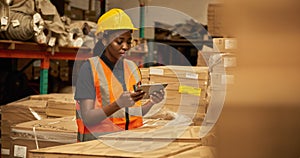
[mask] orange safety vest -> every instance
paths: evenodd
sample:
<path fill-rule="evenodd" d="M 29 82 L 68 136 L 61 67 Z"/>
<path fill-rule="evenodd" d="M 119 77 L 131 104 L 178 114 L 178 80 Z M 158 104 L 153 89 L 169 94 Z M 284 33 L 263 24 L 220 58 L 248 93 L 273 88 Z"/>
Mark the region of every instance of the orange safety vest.
<path fill-rule="evenodd" d="M 114 75 L 111 69 L 98 57 L 93 57 L 89 59 L 91 67 L 94 80 L 95 92 L 96 92 L 95 109 L 101 108 L 117 100 L 123 92 L 123 88 L 121 83 L 119 81 Z M 79 103 L 77 101 L 76 108 L 76 120 L 78 128 L 78 142 L 86 141 L 95 139 L 99 136 L 108 133 L 124 130 L 126 125 L 125 108 L 119 110 L 96 125 L 92 126 L 86 126 L 83 121 L 81 116 L 80 107 Z M 124 59 L 124 78 L 126 86 L 128 91 L 133 91 L 133 86 L 141 81 L 141 75 L 139 70 L 136 64 L 129 60 Z M 131 129 L 139 127 L 143 125 L 142 120 L 142 112 L 141 105 L 140 101 L 133 106 L 129 108 L 129 120 L 128 129 Z"/>

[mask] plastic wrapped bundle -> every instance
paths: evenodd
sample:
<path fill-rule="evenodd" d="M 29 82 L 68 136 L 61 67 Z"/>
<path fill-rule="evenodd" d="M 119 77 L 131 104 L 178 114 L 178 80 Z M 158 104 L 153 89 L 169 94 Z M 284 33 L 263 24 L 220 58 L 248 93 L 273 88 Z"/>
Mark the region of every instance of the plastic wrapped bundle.
<path fill-rule="evenodd" d="M 1 32 L 0 37 L 1 39 L 18 40 L 24 41 L 32 39 L 32 38 L 34 35 L 33 22 L 33 18 L 32 16 L 21 13 L 15 12 L 10 12 L 9 22 L 10 20 L 12 23 L 13 24 L 9 25 L 6 31 Z"/>
<path fill-rule="evenodd" d="M 8 26 L 7 23 L 8 25 L 9 10 L 9 6 L 4 2 L 0 1 L 0 19 L 1 17 L 0 21 L 1 19 L 0 24 L 0 32 L 2 31 L 6 31 Z"/>

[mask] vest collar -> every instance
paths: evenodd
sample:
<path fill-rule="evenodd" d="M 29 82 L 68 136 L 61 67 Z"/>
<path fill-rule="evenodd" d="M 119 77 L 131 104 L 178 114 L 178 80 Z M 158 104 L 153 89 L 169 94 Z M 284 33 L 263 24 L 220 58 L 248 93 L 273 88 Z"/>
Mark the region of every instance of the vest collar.
<path fill-rule="evenodd" d="M 124 60 L 123 59 L 119 60 L 116 64 L 113 64 L 104 54 L 104 52 L 100 57 L 104 62 L 111 70 L 112 72 L 114 68 L 119 68 L 117 69 L 123 70 L 123 64 Z"/>

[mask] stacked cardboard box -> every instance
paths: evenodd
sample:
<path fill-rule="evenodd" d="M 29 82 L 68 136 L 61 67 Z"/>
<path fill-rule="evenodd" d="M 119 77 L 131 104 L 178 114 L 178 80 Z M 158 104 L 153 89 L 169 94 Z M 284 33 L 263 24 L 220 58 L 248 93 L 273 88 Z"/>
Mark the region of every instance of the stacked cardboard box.
<path fill-rule="evenodd" d="M 50 94 L 34 95 L 29 96 L 29 99 L 32 100 L 45 100 L 47 101 L 51 99 L 57 99 L 68 98 L 72 98 L 73 96 L 72 94 L 56 93 L 52 93 Z"/>
<path fill-rule="evenodd" d="M 232 72 L 234 71 L 234 67 L 236 67 L 237 61 L 235 54 L 237 50 L 237 39 L 233 38 L 214 38 L 213 41 L 213 49 L 215 53 L 211 56 L 211 60 L 210 61 L 212 66 L 211 67 L 211 72 L 212 70 L 211 77 L 212 85 L 216 87 L 217 86 L 221 84 L 225 85 L 229 85 L 234 83 L 234 77 Z"/>
<path fill-rule="evenodd" d="M 207 111 L 206 119 L 205 122 L 212 123 L 216 123 L 218 117 L 221 111 L 225 100 L 226 94 L 231 88 L 234 82 L 234 75 L 235 67 L 237 63 L 236 57 L 235 55 L 237 51 L 237 39 L 233 38 L 213 38 L 213 48 L 209 48 L 205 47 L 205 50 L 202 50 L 204 54 L 207 54 L 208 58 L 208 64 L 210 72 L 210 76 L 208 90 L 207 97 L 210 102 Z"/>
<path fill-rule="evenodd" d="M 149 68 L 140 68 L 140 70 L 142 78 L 142 84 L 148 84 L 149 82 L 150 77 L 149 76 Z"/>
<path fill-rule="evenodd" d="M 10 148 L 11 144 L 10 131 L 12 126 L 18 123 L 35 120 L 39 120 L 44 118 L 46 117 L 45 110 L 47 103 L 47 101 L 41 100 L 30 100 L 24 99 L 24 100 L 11 103 L 7 105 L 1 107 L 2 112 L 1 127 L 1 141 L 2 145 L 1 150 L 2 157 L 9 156 L 10 154 Z"/>
<path fill-rule="evenodd" d="M 225 91 L 225 87 L 229 85 L 233 84 L 234 80 L 233 71 L 237 64 L 236 53 L 238 49 L 237 48 L 237 39 L 235 38 L 213 38 L 213 48 L 212 48 L 205 46 L 203 48 L 200 52 L 205 58 L 209 67 L 210 71 L 209 89 L 208 92 L 211 92 L 211 88 L 216 89 L 220 89 Z"/>
<path fill-rule="evenodd" d="M 60 117 L 71 116 L 75 116 L 75 102 L 73 96 L 73 94 L 65 93 L 52 93 L 54 94 L 35 95 L 30 96 L 29 98 L 32 100 L 43 100 L 47 101 L 47 105 L 45 109 L 45 114 L 46 112 L 47 117 Z"/>
<path fill-rule="evenodd" d="M 205 58 L 205 54 L 202 54 L 204 53 L 200 50 L 198 50 L 197 62 L 197 66 L 208 66 L 206 56 Z"/>
<path fill-rule="evenodd" d="M 205 63 L 205 66 L 209 66 L 210 65 L 209 61 L 210 57 L 214 51 L 213 50 L 213 40 L 210 40 L 210 43 L 212 44 L 208 45 L 203 45 L 202 49 L 200 50 L 198 50 L 197 66 L 204 66 Z"/>
<path fill-rule="evenodd" d="M 237 39 L 235 38 L 213 38 L 213 47 L 216 52 L 228 53 L 232 53 L 237 51 Z"/>
<path fill-rule="evenodd" d="M 2 145 L 1 150 L 2 150 L 1 155 L 3 157 L 9 157 L 10 154 L 11 156 L 11 146 L 12 140 L 10 135 L 11 133 L 11 127 L 17 124 L 25 122 L 37 120 L 41 120 L 47 118 L 47 110 L 48 100 L 61 100 L 65 98 L 71 98 L 74 96 L 71 94 L 46 94 L 44 95 L 33 95 L 28 97 L 8 104 L 1 107 L 2 116 L 1 121 L 1 141 Z M 72 111 L 75 112 L 75 110 Z"/>
<path fill-rule="evenodd" d="M 67 97 L 65 98 L 53 99 L 49 99 L 48 101 L 48 105 L 46 109 L 46 112 L 47 116 L 54 117 L 74 116 L 76 115 L 76 113 L 75 102 L 73 98 L 69 98 Z"/>
<path fill-rule="evenodd" d="M 36 149 L 48 147 L 53 146 L 75 143 L 77 139 L 77 128 L 76 124 L 75 117 L 66 117 L 62 118 L 53 118 L 33 121 L 21 123 L 13 126 L 10 135 L 12 143 L 11 146 L 11 157 L 28 157 L 28 151 L 32 149 Z"/>
<path fill-rule="evenodd" d="M 208 29 L 209 33 L 213 36 L 223 36 L 224 34 L 223 21 L 222 16 L 223 18 L 222 9 L 222 4 L 218 3 L 212 3 L 208 5 L 208 16 L 207 20 Z"/>
<path fill-rule="evenodd" d="M 204 158 L 214 158 L 218 157 L 216 152 L 217 152 L 215 147 L 205 146 L 199 146 L 190 150 L 188 150 L 184 152 L 177 154 L 171 157 L 174 158 L 182 158 L 184 157 L 189 158 L 193 157 Z"/>
<path fill-rule="evenodd" d="M 66 61 L 59 61 L 55 60 L 52 62 L 50 62 L 50 66 L 49 75 L 53 76 L 54 77 L 58 77 L 63 81 L 68 81 L 70 72 L 68 62 Z M 37 79 L 40 77 L 40 68 L 41 62 L 40 60 L 36 60 L 33 65 L 28 66 L 28 68 L 24 70 L 25 75 L 27 76 L 28 80 Z M 18 63 L 18 70 L 20 70 L 25 66 L 30 63 L 31 59 L 19 59 L 17 65 Z"/>
<path fill-rule="evenodd" d="M 202 122 L 205 114 L 208 101 L 206 96 L 207 92 L 208 79 L 209 79 L 208 71 L 208 67 L 203 67 L 181 66 L 163 66 L 159 67 L 150 67 L 150 83 L 168 83 L 166 90 L 165 100 L 164 105 L 168 110 L 181 114 L 186 115 L 193 119 L 194 125 L 200 125 Z"/>
<path fill-rule="evenodd" d="M 215 65 L 212 69 L 212 71 L 210 75 L 211 77 L 210 87 L 218 89 L 219 88 L 224 87 L 226 86 L 227 88 L 234 83 L 234 78 L 235 80 L 233 73 L 235 69 L 232 67 L 225 67 L 229 65 L 226 65 L 227 62 L 235 63 L 236 62 L 236 58 L 234 55 L 230 54 L 221 54 L 223 55 L 219 57 L 222 61 L 218 64 Z"/>

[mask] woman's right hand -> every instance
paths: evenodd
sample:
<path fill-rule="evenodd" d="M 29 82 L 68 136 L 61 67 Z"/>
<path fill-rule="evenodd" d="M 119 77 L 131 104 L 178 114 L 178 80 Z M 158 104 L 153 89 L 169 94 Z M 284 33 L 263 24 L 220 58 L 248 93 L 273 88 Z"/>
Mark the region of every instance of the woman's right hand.
<path fill-rule="evenodd" d="M 117 105 L 121 108 L 126 107 L 130 107 L 134 105 L 135 103 L 135 102 L 132 98 L 130 92 L 126 91 L 122 93 L 120 97 L 116 100 Z"/>
<path fill-rule="evenodd" d="M 134 105 L 135 103 L 136 102 L 143 98 L 143 97 L 145 93 L 146 92 L 141 91 L 133 92 L 131 93 L 127 91 L 126 91 L 124 92 L 123 92 L 119 98 L 118 98 L 116 102 L 120 108 L 126 107 L 130 107 Z"/>

